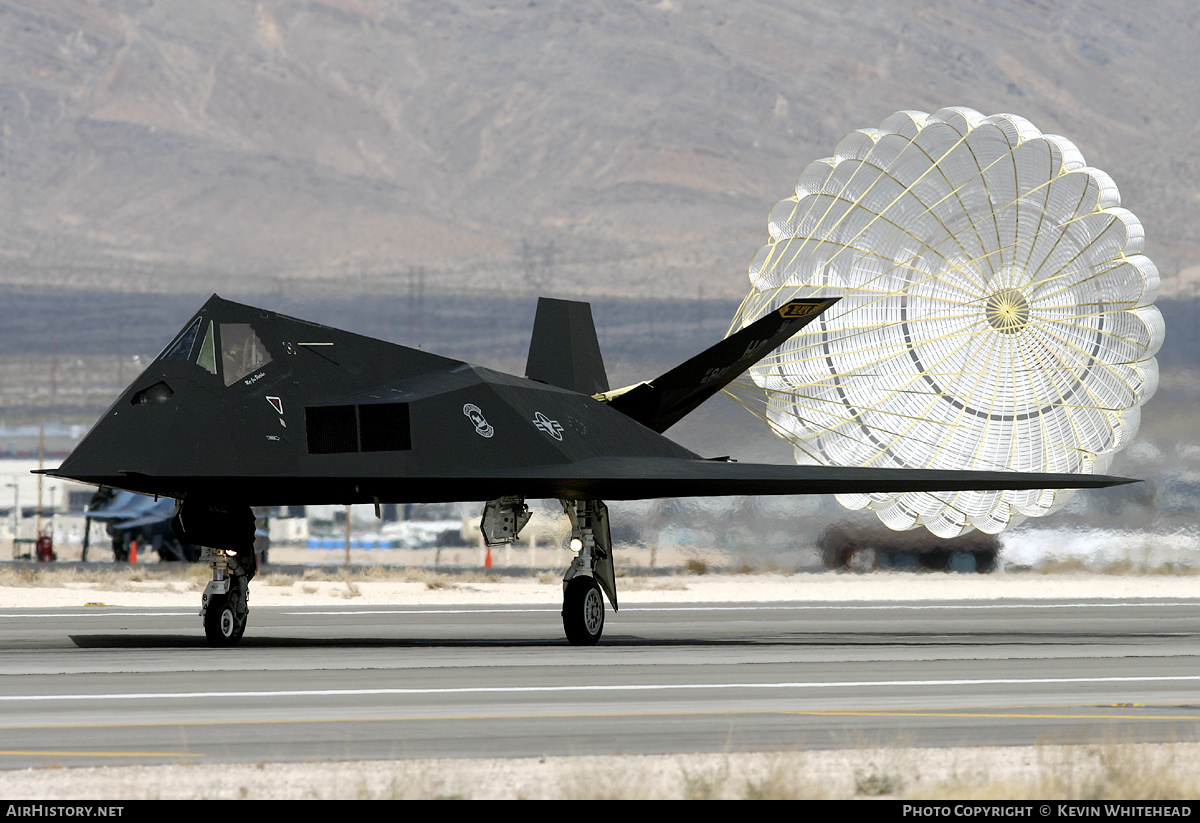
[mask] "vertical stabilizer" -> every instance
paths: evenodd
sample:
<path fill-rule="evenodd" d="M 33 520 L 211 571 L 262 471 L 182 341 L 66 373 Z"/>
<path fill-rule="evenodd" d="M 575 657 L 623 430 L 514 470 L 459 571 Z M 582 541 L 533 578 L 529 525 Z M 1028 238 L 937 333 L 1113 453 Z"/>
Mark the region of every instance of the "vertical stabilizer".
<path fill-rule="evenodd" d="M 609 386 L 596 334 L 589 303 L 554 299 L 543 297 L 539 299 L 526 368 L 526 377 L 588 395 L 609 391 Z"/>

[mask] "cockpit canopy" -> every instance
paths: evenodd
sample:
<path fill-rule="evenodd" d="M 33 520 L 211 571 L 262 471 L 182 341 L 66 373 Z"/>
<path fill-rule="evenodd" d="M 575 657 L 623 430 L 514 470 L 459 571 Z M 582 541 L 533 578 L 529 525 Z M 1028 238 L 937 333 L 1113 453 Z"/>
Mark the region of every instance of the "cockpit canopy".
<path fill-rule="evenodd" d="M 221 375 L 224 385 L 229 386 L 272 361 L 272 357 L 251 325 L 247 323 L 216 323 L 199 316 L 160 355 L 160 360 L 189 360 L 212 374 Z M 220 350 L 219 360 L 215 354 Z"/>

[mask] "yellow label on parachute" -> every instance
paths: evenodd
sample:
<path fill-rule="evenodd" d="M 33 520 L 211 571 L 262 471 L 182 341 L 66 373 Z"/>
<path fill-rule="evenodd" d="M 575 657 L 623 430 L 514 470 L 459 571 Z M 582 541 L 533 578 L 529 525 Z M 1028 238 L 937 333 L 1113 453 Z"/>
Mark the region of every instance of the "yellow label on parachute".
<path fill-rule="evenodd" d="M 778 311 L 783 318 L 793 318 L 804 317 L 816 311 L 821 304 L 817 302 L 805 302 L 793 301 L 781 307 Z"/>

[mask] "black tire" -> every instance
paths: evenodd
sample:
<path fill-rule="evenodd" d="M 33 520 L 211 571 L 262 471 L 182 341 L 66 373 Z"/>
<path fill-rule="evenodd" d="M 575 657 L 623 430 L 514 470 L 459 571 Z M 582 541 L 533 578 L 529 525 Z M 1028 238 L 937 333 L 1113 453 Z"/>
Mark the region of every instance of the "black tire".
<path fill-rule="evenodd" d="M 596 645 L 602 635 L 605 613 L 603 594 L 596 580 L 589 576 L 578 576 L 568 582 L 564 596 L 562 615 L 564 628 L 568 641 L 573 645 Z"/>
<path fill-rule="evenodd" d="M 235 645 L 242 639 L 246 626 L 248 609 L 244 606 L 239 610 L 228 593 L 223 595 L 214 595 L 210 598 L 204 617 L 204 625 L 205 635 L 209 645 L 223 647 Z"/>

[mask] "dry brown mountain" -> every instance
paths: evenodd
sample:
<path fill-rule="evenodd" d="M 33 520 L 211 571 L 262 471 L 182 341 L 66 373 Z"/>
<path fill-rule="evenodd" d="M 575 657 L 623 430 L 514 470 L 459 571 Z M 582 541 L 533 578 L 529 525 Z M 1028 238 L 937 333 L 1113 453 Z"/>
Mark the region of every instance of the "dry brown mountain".
<path fill-rule="evenodd" d="M 1168 279 L 1200 261 L 1200 221 L 1195 220 L 1200 162 L 1193 147 L 1200 110 L 1200 8 L 1189 0 L 1136 4 L 1116 0 L 1043 2 L 679 0 L 603 3 L 344 0 L 213 0 L 3 0 L 0 4 L 0 284 L 36 283 L 143 290 L 253 292 L 306 283 L 402 292 L 410 266 L 424 266 L 429 291 L 533 287 L 565 294 L 736 296 L 745 288 L 745 265 L 764 237 L 767 213 L 808 161 L 829 154 L 842 133 L 876 124 L 894 109 L 967 105 L 988 113 L 1011 111 L 1076 142 L 1090 162 L 1109 171 L 1149 230 L 1148 250 Z"/>

